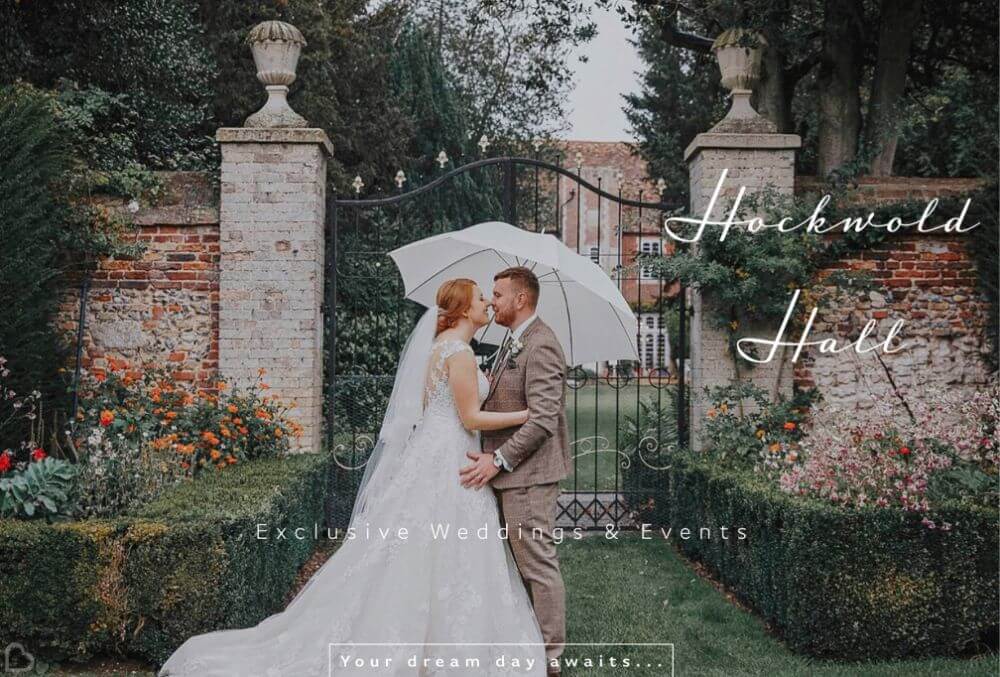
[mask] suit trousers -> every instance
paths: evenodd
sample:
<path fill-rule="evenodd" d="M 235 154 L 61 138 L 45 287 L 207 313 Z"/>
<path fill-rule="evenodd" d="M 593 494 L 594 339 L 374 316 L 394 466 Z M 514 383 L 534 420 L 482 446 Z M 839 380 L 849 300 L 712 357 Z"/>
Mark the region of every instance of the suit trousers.
<path fill-rule="evenodd" d="M 508 531 L 508 543 L 530 597 L 546 647 L 546 656 L 550 663 L 563 653 L 566 635 L 565 606 L 565 589 L 561 574 L 553 535 L 558 507 L 557 501 L 561 490 L 558 482 L 502 489 L 494 489 L 500 509 L 502 523 L 506 524 Z"/>

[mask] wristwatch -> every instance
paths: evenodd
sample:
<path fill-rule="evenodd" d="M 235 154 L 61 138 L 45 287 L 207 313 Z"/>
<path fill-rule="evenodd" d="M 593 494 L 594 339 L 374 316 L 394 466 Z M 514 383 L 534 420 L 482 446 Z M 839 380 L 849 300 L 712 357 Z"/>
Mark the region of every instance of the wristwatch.
<path fill-rule="evenodd" d="M 493 455 L 493 462 L 494 466 L 503 471 L 503 463 L 499 454 L 495 451 Z"/>

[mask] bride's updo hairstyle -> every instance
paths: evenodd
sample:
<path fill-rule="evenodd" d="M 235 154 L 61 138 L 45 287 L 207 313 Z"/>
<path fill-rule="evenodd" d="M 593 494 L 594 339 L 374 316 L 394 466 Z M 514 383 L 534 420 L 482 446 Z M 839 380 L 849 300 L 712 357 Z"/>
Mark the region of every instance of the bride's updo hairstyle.
<path fill-rule="evenodd" d="M 456 278 L 443 283 L 438 290 L 436 298 L 436 304 L 438 308 L 437 324 L 435 336 L 457 324 L 467 310 L 471 307 L 473 291 L 476 285 L 476 281 L 466 278 Z"/>

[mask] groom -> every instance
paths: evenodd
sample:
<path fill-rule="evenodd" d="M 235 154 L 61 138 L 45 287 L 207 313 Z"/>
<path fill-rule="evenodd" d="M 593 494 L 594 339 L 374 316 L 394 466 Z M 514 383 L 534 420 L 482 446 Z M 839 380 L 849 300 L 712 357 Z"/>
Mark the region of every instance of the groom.
<path fill-rule="evenodd" d="M 490 390 L 482 407 L 486 411 L 529 410 L 529 421 L 518 427 L 480 433 L 484 452 L 466 454 L 474 461 L 459 472 L 464 487 L 480 488 L 490 483 L 497 497 L 502 519 L 508 528 L 508 540 L 519 571 L 527 587 L 544 640 L 550 675 L 560 674 L 558 659 L 565 644 L 565 592 L 553 538 L 560 481 L 568 475 L 571 466 L 565 410 L 565 357 L 555 333 L 535 314 L 540 291 L 538 279 L 530 269 L 518 266 L 506 269 L 495 275 L 492 301 L 495 322 L 510 329 L 510 334 L 493 363 Z"/>

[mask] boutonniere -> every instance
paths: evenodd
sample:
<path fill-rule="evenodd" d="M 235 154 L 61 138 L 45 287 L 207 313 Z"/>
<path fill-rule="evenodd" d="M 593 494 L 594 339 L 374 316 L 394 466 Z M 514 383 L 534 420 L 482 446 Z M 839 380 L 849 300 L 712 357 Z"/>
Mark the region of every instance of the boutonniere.
<path fill-rule="evenodd" d="M 506 367 L 510 369 L 516 369 L 517 365 L 515 359 L 524 348 L 524 346 L 520 339 L 513 339 L 510 345 L 508 360 L 507 359 Z"/>
<path fill-rule="evenodd" d="M 520 339 L 516 339 L 512 341 L 510 351 L 510 357 L 515 358 L 524 348 L 524 346 Z"/>

